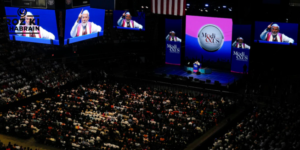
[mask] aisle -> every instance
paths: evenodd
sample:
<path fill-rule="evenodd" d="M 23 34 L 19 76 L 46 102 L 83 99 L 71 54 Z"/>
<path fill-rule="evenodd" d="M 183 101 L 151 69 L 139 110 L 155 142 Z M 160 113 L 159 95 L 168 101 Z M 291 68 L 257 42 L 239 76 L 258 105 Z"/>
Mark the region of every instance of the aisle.
<path fill-rule="evenodd" d="M 219 126 L 215 126 L 209 130 L 200 137 L 195 140 L 186 147 L 185 150 L 194 150 L 196 149 L 208 139 L 212 138 L 212 136 L 220 130 L 223 129 L 228 122 L 227 121 L 228 118 L 230 118 L 230 120 L 234 120 L 236 118 L 245 111 L 245 108 L 243 107 L 239 107 L 236 111 L 236 112 L 223 119 L 218 125 Z"/>

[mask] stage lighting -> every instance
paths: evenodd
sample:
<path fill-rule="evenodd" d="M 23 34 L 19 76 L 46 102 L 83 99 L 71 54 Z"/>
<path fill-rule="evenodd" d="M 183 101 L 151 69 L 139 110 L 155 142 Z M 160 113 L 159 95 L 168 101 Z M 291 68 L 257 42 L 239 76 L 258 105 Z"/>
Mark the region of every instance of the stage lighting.
<path fill-rule="evenodd" d="M 232 11 L 232 9 L 230 8 L 227 9 L 230 11 Z"/>
<path fill-rule="evenodd" d="M 226 8 L 226 5 L 223 5 L 223 8 Z"/>
<path fill-rule="evenodd" d="M 208 10 L 205 10 L 205 12 L 208 12 Z"/>
<path fill-rule="evenodd" d="M 187 9 L 184 10 L 187 11 Z"/>
<path fill-rule="evenodd" d="M 148 9 L 148 6 L 145 6 L 146 9 Z"/>
<path fill-rule="evenodd" d="M 220 6 L 217 7 L 220 9 Z"/>
<path fill-rule="evenodd" d="M 186 4 L 188 8 L 190 5 L 189 3 Z"/>
<path fill-rule="evenodd" d="M 202 12 L 203 12 L 203 9 L 198 9 Z"/>
<path fill-rule="evenodd" d="M 141 6 L 142 10 L 144 7 L 145 6 Z"/>
<path fill-rule="evenodd" d="M 205 4 L 205 7 L 208 7 L 209 5 L 210 4 Z"/>

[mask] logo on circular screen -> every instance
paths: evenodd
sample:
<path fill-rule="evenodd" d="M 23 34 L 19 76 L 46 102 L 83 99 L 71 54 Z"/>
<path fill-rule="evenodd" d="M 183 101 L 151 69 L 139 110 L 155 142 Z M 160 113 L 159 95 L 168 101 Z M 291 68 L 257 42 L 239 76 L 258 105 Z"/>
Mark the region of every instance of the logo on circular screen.
<path fill-rule="evenodd" d="M 223 45 L 224 41 L 224 35 L 222 31 L 218 26 L 211 24 L 207 24 L 200 29 L 198 33 L 198 40 L 200 47 L 207 51 L 212 52 L 219 50 Z"/>
<path fill-rule="evenodd" d="M 24 15 L 24 17 L 27 13 L 27 10 L 24 8 L 20 8 L 17 10 L 17 14 L 20 16 Z"/>

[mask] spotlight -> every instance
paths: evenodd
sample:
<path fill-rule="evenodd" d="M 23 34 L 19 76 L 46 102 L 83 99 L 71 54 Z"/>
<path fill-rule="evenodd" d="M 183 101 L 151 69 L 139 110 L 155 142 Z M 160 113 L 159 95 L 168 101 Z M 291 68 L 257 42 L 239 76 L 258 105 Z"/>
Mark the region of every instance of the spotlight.
<path fill-rule="evenodd" d="M 148 9 L 148 6 L 144 7 L 147 9 Z"/>
<path fill-rule="evenodd" d="M 188 8 L 190 5 L 189 3 L 186 4 Z"/>
<path fill-rule="evenodd" d="M 187 11 L 187 9 L 184 10 Z"/>
<path fill-rule="evenodd" d="M 226 8 L 226 5 L 223 5 L 223 8 Z"/>
<path fill-rule="evenodd" d="M 144 7 L 145 6 L 141 6 L 142 10 Z"/>
<path fill-rule="evenodd" d="M 203 9 L 200 9 L 201 12 L 203 12 Z"/>
<path fill-rule="evenodd" d="M 232 11 L 232 9 L 230 8 L 227 9 L 230 11 Z"/>
<path fill-rule="evenodd" d="M 217 7 L 220 9 L 220 6 Z"/>
<path fill-rule="evenodd" d="M 205 12 L 208 12 L 208 10 L 205 10 Z"/>
<path fill-rule="evenodd" d="M 205 4 L 205 7 L 208 7 L 209 5 L 210 4 Z"/>

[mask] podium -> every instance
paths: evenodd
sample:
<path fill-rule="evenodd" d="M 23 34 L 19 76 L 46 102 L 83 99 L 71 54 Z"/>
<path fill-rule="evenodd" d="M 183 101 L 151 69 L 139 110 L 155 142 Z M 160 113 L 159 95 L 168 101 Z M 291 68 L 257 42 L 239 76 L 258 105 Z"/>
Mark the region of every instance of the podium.
<path fill-rule="evenodd" d="M 212 72 L 213 71 L 209 68 L 201 68 L 197 70 L 202 74 L 211 74 Z M 189 66 L 184 66 L 185 71 L 189 71 L 193 72 L 194 70 L 194 68 Z"/>
<path fill-rule="evenodd" d="M 213 71 L 209 68 L 203 68 L 199 69 L 200 73 L 203 74 L 211 74 L 212 72 Z"/>

